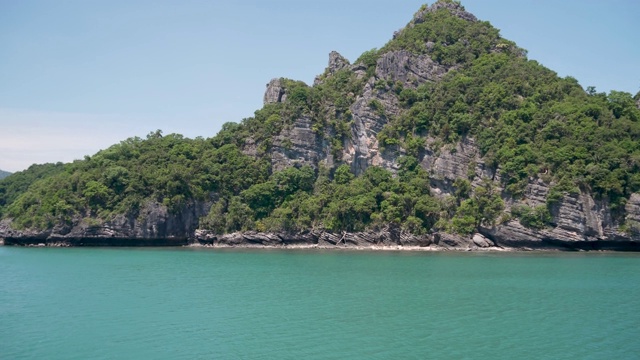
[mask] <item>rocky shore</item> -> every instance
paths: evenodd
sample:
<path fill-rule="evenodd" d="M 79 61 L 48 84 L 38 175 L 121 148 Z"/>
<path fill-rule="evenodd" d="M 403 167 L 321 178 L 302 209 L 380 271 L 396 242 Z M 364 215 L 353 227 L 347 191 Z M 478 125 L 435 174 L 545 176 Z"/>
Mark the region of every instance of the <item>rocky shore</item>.
<path fill-rule="evenodd" d="M 295 233 L 279 232 L 273 233 L 250 231 L 219 235 L 205 230 L 198 230 L 190 237 L 117 237 L 106 234 L 93 234 L 93 236 L 62 236 L 53 234 L 15 233 L 9 237 L 5 232 L 0 240 L 0 245 L 13 246 L 42 247 L 177 247 L 230 248 L 268 248 L 380 250 L 431 251 L 531 251 L 535 250 L 560 251 L 640 251 L 640 242 L 626 240 L 612 241 L 581 241 L 561 240 L 553 238 L 522 238 L 510 240 L 488 236 L 478 233 L 469 236 L 441 233 L 422 235 L 413 235 L 400 230 L 389 228 L 377 231 L 335 233 L 315 230 Z"/>
<path fill-rule="evenodd" d="M 481 251 L 523 251 L 540 250 L 563 251 L 640 251 L 640 243 L 632 241 L 565 241 L 551 238 L 526 241 L 495 241 L 479 232 L 470 236 L 441 233 L 425 235 L 415 235 L 396 230 L 385 229 L 377 232 L 335 233 L 319 231 L 312 231 L 300 233 L 270 233 L 248 232 L 219 235 L 213 234 L 206 231 L 196 231 L 195 241 L 190 246 L 219 247 L 262 247 L 285 248 L 315 248 L 330 249 L 339 248 L 373 250 L 411 250 L 434 251 L 442 250 Z"/>
<path fill-rule="evenodd" d="M 640 234 L 635 225 L 640 223 L 640 194 L 633 194 L 625 206 L 625 223 L 633 225 L 624 229 L 612 217 L 605 200 L 597 200 L 587 193 L 565 195 L 552 209 L 554 223 L 540 229 L 527 228 L 515 218 L 492 226 L 479 226 L 476 233 L 466 236 L 438 232 L 422 235 L 412 234 L 390 225 L 378 230 L 336 233 L 322 230 L 313 230 L 298 232 L 259 232 L 251 231 L 222 234 L 200 229 L 199 218 L 206 213 L 210 203 L 189 203 L 180 211 L 171 213 L 161 204 L 148 202 L 136 217 L 120 215 L 109 221 L 91 222 L 81 218 L 76 219 L 70 224 L 61 224 L 47 230 L 15 230 L 10 219 L 0 220 L 0 240 L 7 246 L 163 246 L 246 247 L 288 247 L 371 249 L 433 250 L 456 250 L 471 251 L 502 250 L 627 251 L 640 251 Z M 525 201 L 532 206 L 543 204 L 550 186 L 539 180 L 533 180 L 527 187 Z M 508 208 L 514 203 L 507 197 L 505 201 Z M 434 186 L 434 192 L 445 190 L 445 186 L 439 188 Z M 456 156 L 465 154 L 461 150 Z"/>

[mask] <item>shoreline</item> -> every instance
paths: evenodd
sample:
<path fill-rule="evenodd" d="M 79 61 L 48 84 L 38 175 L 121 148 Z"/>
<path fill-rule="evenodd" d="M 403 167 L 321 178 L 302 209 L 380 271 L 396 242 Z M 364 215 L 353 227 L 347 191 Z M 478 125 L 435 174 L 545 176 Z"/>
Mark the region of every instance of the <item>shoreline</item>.
<path fill-rule="evenodd" d="M 476 233 L 466 236 L 444 233 L 437 233 L 422 235 L 415 235 L 386 229 L 382 231 L 348 232 L 336 233 L 321 231 L 267 233 L 251 231 L 226 234 L 221 235 L 199 230 L 189 236 L 149 237 L 121 234 L 117 236 L 64 236 L 48 234 L 29 234 L 19 233 L 8 236 L 0 237 L 0 245 L 9 246 L 37 247 L 174 247 L 224 249 L 238 248 L 252 249 L 345 250 L 368 251 L 465 252 L 528 252 L 533 251 L 556 252 L 640 252 L 640 241 L 569 239 L 556 239 L 547 237 L 533 238 L 511 238 L 495 237 L 488 233 Z"/>
<path fill-rule="evenodd" d="M 241 244 L 214 244 L 192 243 L 180 245 L 170 245 L 164 244 L 152 245 L 147 242 L 143 245 L 102 244 L 98 245 L 75 245 L 68 242 L 62 242 L 16 243 L 6 244 L 4 239 L 0 239 L 0 246 L 34 248 L 65 248 L 69 247 L 78 248 L 159 248 L 190 249 L 200 249 L 205 250 L 228 249 L 275 250 L 314 250 L 347 251 L 394 252 L 423 252 L 427 253 L 444 252 L 456 253 L 460 252 L 487 253 L 530 253 L 534 252 L 549 253 L 633 253 L 638 251 L 602 249 L 594 249 L 590 250 L 569 248 L 543 247 L 532 248 L 528 247 L 508 247 L 502 246 L 480 247 L 452 247 L 433 244 L 426 246 L 380 245 L 363 246 L 351 245 L 305 244 L 253 244 L 249 243 Z"/>
<path fill-rule="evenodd" d="M 365 251 L 400 251 L 423 252 L 502 252 L 535 251 L 535 249 L 506 247 L 495 246 L 482 248 L 478 247 L 469 248 L 440 246 L 433 244 L 427 246 L 401 245 L 379 245 L 363 246 L 357 245 L 305 244 L 301 243 L 291 244 L 268 244 L 246 243 L 235 244 L 215 243 L 204 243 L 196 242 L 185 244 L 167 244 L 166 240 L 156 244 L 150 244 L 149 239 L 143 243 L 123 245 L 121 241 L 114 244 L 107 244 L 104 240 L 91 244 L 82 243 L 74 244 L 68 241 L 48 241 L 44 242 L 30 241 L 23 242 L 15 241 L 5 244 L 4 239 L 0 239 L 0 246 L 37 248 L 50 247 L 62 248 L 67 247 L 81 247 L 110 248 L 114 247 L 125 248 L 180 248 L 203 249 L 274 249 L 297 250 L 336 250 L 340 251 L 344 250 Z M 556 249 L 548 249 L 552 251 Z"/>
<path fill-rule="evenodd" d="M 182 247 L 188 248 L 201 249 L 272 249 L 295 250 L 327 250 L 348 251 L 352 250 L 357 251 L 396 251 L 419 252 L 507 252 L 530 251 L 536 251 L 532 249 L 525 249 L 497 247 L 479 248 L 453 248 L 438 246 L 404 246 L 400 245 L 392 246 L 379 245 L 367 246 L 346 246 L 330 245 L 308 244 L 276 245 L 240 244 L 241 245 L 218 244 L 203 244 L 198 243 L 186 245 Z"/>

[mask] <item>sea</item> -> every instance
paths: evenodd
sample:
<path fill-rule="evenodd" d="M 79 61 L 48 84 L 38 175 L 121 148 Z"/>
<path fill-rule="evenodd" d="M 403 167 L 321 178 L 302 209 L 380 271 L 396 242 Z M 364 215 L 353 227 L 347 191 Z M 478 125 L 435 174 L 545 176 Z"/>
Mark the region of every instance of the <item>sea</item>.
<path fill-rule="evenodd" d="M 582 359 L 640 359 L 640 253 L 434 252 L 323 250 L 155 248 L 27 248 L 0 246 L 0 359 Z"/>

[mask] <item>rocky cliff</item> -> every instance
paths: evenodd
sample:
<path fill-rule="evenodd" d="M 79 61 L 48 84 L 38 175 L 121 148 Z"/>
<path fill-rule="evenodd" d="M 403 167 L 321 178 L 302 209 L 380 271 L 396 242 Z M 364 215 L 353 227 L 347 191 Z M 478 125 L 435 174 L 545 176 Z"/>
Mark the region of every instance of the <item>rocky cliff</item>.
<path fill-rule="evenodd" d="M 402 237 L 389 231 L 368 233 L 344 234 L 344 245 L 363 246 L 435 246 L 444 244 L 446 248 L 473 248 L 498 247 L 525 249 L 603 250 L 640 250 L 640 194 L 633 194 L 627 203 L 623 220 L 613 218 L 611 209 L 605 199 L 595 200 L 590 193 L 582 192 L 576 194 L 565 194 L 553 208 L 553 222 L 543 229 L 526 228 L 516 218 L 494 226 L 481 226 L 477 234 L 470 236 L 458 236 L 447 234 L 435 234 L 429 237 Z M 350 107 L 353 118 L 350 135 L 345 141 L 345 153 L 341 160 L 351 165 L 355 173 L 361 173 L 369 166 L 380 166 L 395 172 L 398 168 L 397 159 L 403 152 L 403 148 L 392 155 L 380 151 L 376 135 L 388 121 L 388 116 L 399 116 L 398 98 L 390 91 L 375 89 L 374 85 L 378 79 L 389 79 L 393 82 L 400 81 L 409 86 L 416 86 L 427 81 L 439 81 L 448 70 L 434 62 L 426 55 L 417 56 L 406 52 L 390 52 L 381 56 L 377 62 L 374 75 L 367 81 L 362 95 L 358 96 Z M 508 194 L 500 180 L 500 169 L 492 170 L 485 162 L 477 145 L 472 137 L 466 137 L 456 143 L 433 150 L 427 146 L 421 153 L 420 164 L 431 176 L 431 192 L 441 197 L 453 194 L 455 179 L 471 177 L 474 188 L 480 185 L 482 179 L 489 177 L 500 191 L 507 206 L 506 213 L 513 205 L 524 204 L 531 207 L 545 206 L 552 183 L 537 177 L 531 177 L 522 198 L 515 199 Z M 311 133 L 308 119 L 303 117 L 296 120 L 292 129 L 285 132 L 283 136 L 292 140 L 294 146 L 286 152 L 274 151 L 273 161 L 276 167 L 282 168 L 298 163 L 316 166 L 321 161 L 327 159 L 328 145 L 317 142 L 317 138 Z M 196 237 L 204 243 L 230 245 L 243 243 L 254 244 L 284 245 L 295 242 L 298 237 L 308 244 L 336 244 L 335 237 L 340 235 L 324 233 L 286 234 L 234 234 L 222 236 L 213 236 L 201 231 Z M 340 67 L 350 66 L 342 56 L 332 51 L 327 72 L 331 73 L 336 67 L 336 59 L 340 59 Z M 374 99 L 384 105 L 385 114 L 376 113 L 368 106 Z M 464 12 L 458 15 L 472 22 L 476 19 Z M 351 71 L 359 71 L 362 67 L 357 64 L 350 67 Z M 278 82 L 272 81 L 266 93 L 275 92 L 271 87 Z M 487 239 L 480 242 L 482 246 L 473 243 L 480 238 Z M 436 139 L 427 139 L 427 143 L 433 143 Z M 623 229 L 621 223 L 628 224 Z M 442 242 L 434 239 L 447 239 Z"/>
<path fill-rule="evenodd" d="M 634 194 L 626 205 L 624 218 L 614 219 L 606 199 L 595 200 L 591 194 L 583 191 L 578 194 L 566 194 L 552 209 L 553 221 L 543 229 L 526 228 L 516 218 L 494 226 L 481 226 L 476 237 L 483 236 L 490 239 L 492 245 L 520 248 L 545 249 L 640 249 L 640 238 L 633 228 L 640 223 L 639 194 Z M 366 80 L 362 93 L 356 97 L 349 108 L 352 118 L 349 136 L 344 141 L 344 152 L 340 161 L 350 164 L 355 174 L 361 174 L 368 166 L 381 166 L 395 173 L 398 168 L 397 158 L 404 154 L 404 149 L 398 148 L 396 152 L 383 151 L 376 136 L 393 117 L 397 117 L 402 113 L 397 94 L 386 87 L 375 86 L 380 80 L 394 84 L 399 82 L 406 88 L 415 88 L 426 82 L 437 82 L 457 66 L 439 64 L 426 54 L 415 54 L 405 50 L 384 52 L 377 60 L 374 74 Z M 477 188 L 483 178 L 490 178 L 502 194 L 507 207 L 506 214 L 513 205 L 524 204 L 532 207 L 545 205 L 553 181 L 545 181 L 536 176 L 530 178 L 523 197 L 515 199 L 508 194 L 500 180 L 500 170 L 487 166 L 473 137 L 465 137 L 459 142 L 435 149 L 428 146 L 420 152 L 420 165 L 431 174 L 431 192 L 442 197 L 453 194 L 455 179 L 468 178 L 471 171 L 472 186 Z M 329 144 L 322 140 L 334 134 L 319 136 L 311 132 L 311 118 L 303 116 L 295 120 L 291 128 L 284 131 L 277 137 L 276 145 L 282 139 L 290 139 L 291 145 L 286 151 L 277 146 L 271 154 L 275 168 L 283 168 L 297 164 L 317 165 L 323 163 L 333 166 Z M 470 22 L 478 20 L 458 4 L 450 2 L 438 2 L 419 11 L 407 27 L 411 27 L 424 21 L 425 14 L 445 8 L 458 17 Z M 365 77 L 365 66 L 361 63 L 352 64 L 335 51 L 330 54 L 324 77 L 329 77 L 343 68 Z M 270 82 L 265 93 L 265 102 L 281 101 L 286 92 L 276 78 Z M 381 241 L 373 233 L 366 237 L 367 241 L 348 240 L 344 243 L 361 244 L 404 243 L 385 232 Z M 233 235 L 212 238 L 223 244 L 239 242 L 260 243 L 255 234 L 245 235 Z M 287 236 L 272 235 L 267 242 L 271 244 L 287 244 Z M 322 235 L 302 235 L 310 243 L 322 243 Z M 433 240 L 414 240 L 409 244 L 436 244 Z M 375 101 L 382 105 L 383 112 L 371 108 L 370 104 Z M 359 238 L 357 234 L 347 234 L 346 239 Z M 437 139 L 427 138 L 427 144 L 435 143 Z M 434 45 L 428 41 L 424 44 L 428 48 Z M 474 236 L 461 237 L 470 241 Z M 633 225 L 621 228 L 621 223 Z M 321 82 L 318 76 L 315 86 Z"/>
<path fill-rule="evenodd" d="M 211 202 L 196 202 L 188 204 L 176 212 L 169 212 L 166 206 L 155 202 L 148 202 L 140 211 L 137 216 L 118 215 L 112 220 L 103 222 L 90 219 L 75 219 L 68 223 L 58 224 L 53 228 L 41 231 L 35 230 L 13 230 L 10 221 L 4 220 L 0 222 L 0 238 L 4 239 L 5 245 L 36 245 L 59 246 L 171 246 L 186 245 L 194 241 L 194 236 L 200 217 L 206 214 L 211 206 Z"/>

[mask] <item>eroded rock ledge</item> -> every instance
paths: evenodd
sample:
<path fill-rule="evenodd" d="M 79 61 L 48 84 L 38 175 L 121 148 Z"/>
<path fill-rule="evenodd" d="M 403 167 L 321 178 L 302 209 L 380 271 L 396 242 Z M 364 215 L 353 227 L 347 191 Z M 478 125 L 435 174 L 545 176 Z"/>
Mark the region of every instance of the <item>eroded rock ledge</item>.
<path fill-rule="evenodd" d="M 385 229 L 380 231 L 348 232 L 337 233 L 315 230 L 294 233 L 278 232 L 273 233 L 249 231 L 221 235 L 204 230 L 197 230 L 192 237 L 184 237 L 124 238 L 101 235 L 80 237 L 64 236 L 53 234 L 23 234 L 2 239 L 7 246 L 52 247 L 98 246 L 103 247 L 160 247 L 197 246 L 219 248 L 311 248 L 334 249 L 451 251 L 523 251 L 540 250 L 563 251 L 640 251 L 640 242 L 631 241 L 624 239 L 617 241 L 605 240 L 584 241 L 562 240 L 545 236 L 524 238 L 520 236 L 511 240 L 493 238 L 489 231 L 485 234 L 477 233 L 470 236 L 463 236 L 444 233 L 421 235 L 414 235 L 395 229 Z"/>
<path fill-rule="evenodd" d="M 312 246 L 323 248 L 386 249 L 427 250 L 461 250 L 465 251 L 482 250 L 509 250 L 513 251 L 542 250 L 575 251 L 581 250 L 640 251 L 640 242 L 626 240 L 614 241 L 597 240 L 591 241 L 575 241 L 541 237 L 537 239 L 521 239 L 512 241 L 500 239 L 492 239 L 491 234 L 476 233 L 471 236 L 465 236 L 443 233 L 439 233 L 424 235 L 413 235 L 396 230 L 370 231 L 350 233 L 334 233 L 319 231 L 311 231 L 299 233 L 272 233 L 248 232 L 219 235 L 200 230 L 196 232 L 193 244 L 216 247 L 289 247 Z"/>

